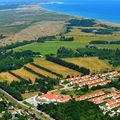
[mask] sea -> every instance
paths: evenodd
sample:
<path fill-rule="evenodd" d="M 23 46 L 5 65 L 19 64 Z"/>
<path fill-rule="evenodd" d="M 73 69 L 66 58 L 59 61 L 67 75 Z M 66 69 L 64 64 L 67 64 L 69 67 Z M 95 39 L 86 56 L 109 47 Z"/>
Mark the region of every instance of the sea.
<path fill-rule="evenodd" d="M 43 5 L 39 6 L 53 11 L 61 12 L 67 14 L 78 16 L 80 16 L 88 18 L 92 18 L 105 21 L 115 23 L 120 23 L 120 0 L 54 0 L 55 1 L 51 0 L 52 1 L 46 4 L 41 4 Z"/>
<path fill-rule="evenodd" d="M 9 3 L 24 2 L 44 2 L 44 4 L 41 4 L 40 7 L 44 7 L 43 8 L 58 12 L 61 12 L 67 14 L 78 16 L 89 18 L 92 18 L 109 22 L 118 23 L 120 24 L 120 0 L 0 0 L 0 5 L 3 2 Z M 2 9 L 6 9 L 10 8 L 10 9 L 18 7 L 18 4 L 10 5 L 8 4 L 4 6 L 0 6 L 0 10 Z"/>

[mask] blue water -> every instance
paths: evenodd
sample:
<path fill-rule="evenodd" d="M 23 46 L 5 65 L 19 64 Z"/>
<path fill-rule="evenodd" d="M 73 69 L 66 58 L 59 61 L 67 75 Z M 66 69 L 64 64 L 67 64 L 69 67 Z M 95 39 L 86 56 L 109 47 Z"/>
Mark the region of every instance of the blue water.
<path fill-rule="evenodd" d="M 120 23 L 120 0 L 53 0 L 56 2 L 64 2 L 61 4 L 56 4 L 58 3 L 50 4 L 45 4 L 41 6 L 48 9 L 55 11 L 60 12 L 61 12 L 73 15 L 83 16 L 84 17 L 97 19 L 107 21 L 109 22 Z"/>

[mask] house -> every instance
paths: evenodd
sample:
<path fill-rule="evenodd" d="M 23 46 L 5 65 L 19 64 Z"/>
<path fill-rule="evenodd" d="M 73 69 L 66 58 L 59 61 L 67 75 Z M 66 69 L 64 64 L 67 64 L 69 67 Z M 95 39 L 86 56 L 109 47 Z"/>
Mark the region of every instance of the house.
<path fill-rule="evenodd" d="M 108 106 L 116 103 L 117 101 L 114 99 L 109 99 L 111 100 L 107 101 L 106 105 L 108 105 Z"/>
<path fill-rule="evenodd" d="M 38 99 L 44 100 L 48 102 L 65 102 L 67 101 L 72 97 L 68 96 L 62 97 L 64 96 L 60 97 L 55 94 L 49 92 L 46 94 L 44 94 L 40 96 L 38 96 Z"/>
<path fill-rule="evenodd" d="M 53 94 L 49 92 L 46 94 L 44 94 L 38 97 L 40 99 L 44 99 L 44 100 L 49 102 L 53 102 L 57 101 L 58 97 L 56 94 Z"/>
<path fill-rule="evenodd" d="M 120 106 L 118 103 L 113 104 L 108 106 L 105 107 L 110 110 L 119 106 Z"/>

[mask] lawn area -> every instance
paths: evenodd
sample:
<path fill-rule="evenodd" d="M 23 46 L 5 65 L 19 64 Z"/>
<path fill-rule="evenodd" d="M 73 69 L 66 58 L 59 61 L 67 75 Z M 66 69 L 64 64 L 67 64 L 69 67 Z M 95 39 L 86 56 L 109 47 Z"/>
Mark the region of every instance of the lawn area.
<path fill-rule="evenodd" d="M 39 92 L 31 92 L 23 94 L 22 95 L 22 96 L 24 100 L 34 96 L 37 95 L 38 95 Z"/>
<path fill-rule="evenodd" d="M 71 62 L 83 67 L 89 68 L 91 72 L 96 71 L 100 71 L 100 70 L 108 68 L 111 69 L 111 66 L 106 62 L 97 58 L 98 57 L 87 57 L 83 58 L 65 58 L 64 60 Z"/>

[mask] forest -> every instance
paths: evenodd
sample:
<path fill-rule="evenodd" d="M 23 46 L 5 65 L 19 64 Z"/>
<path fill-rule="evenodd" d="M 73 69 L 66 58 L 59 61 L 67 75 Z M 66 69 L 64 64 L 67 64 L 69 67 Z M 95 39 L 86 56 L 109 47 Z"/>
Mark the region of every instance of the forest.
<path fill-rule="evenodd" d="M 29 50 L 24 51 L 20 52 L 13 52 L 12 50 L 8 51 L 4 50 L 1 50 L 0 53 L 0 59 L 1 57 L 0 64 L 0 72 L 4 72 L 12 70 L 15 70 L 20 68 L 25 64 L 32 62 L 33 62 L 33 58 L 40 55 L 41 54 L 37 52 L 33 52 Z"/>
<path fill-rule="evenodd" d="M 58 120 L 119 120 L 120 118 L 120 116 L 111 117 L 106 114 L 107 115 L 103 115 L 103 114 L 99 107 L 91 102 L 85 101 L 75 101 L 75 99 L 72 99 L 67 102 L 63 103 L 56 103 L 44 104 L 42 105 L 38 104 L 38 109 L 43 111 L 44 112 L 45 112 L 55 119 Z"/>
<path fill-rule="evenodd" d="M 8 82 L 0 82 L 0 88 L 1 88 L 7 92 L 15 98 L 20 101 L 24 100 L 23 99 L 22 94 L 27 93 L 25 92 L 30 92 L 39 91 L 40 93 L 43 92 L 41 93 L 46 93 L 51 90 L 53 90 L 55 85 L 59 85 L 59 79 L 55 79 L 47 77 L 45 78 L 39 78 L 35 80 L 35 84 L 34 82 L 33 84 L 31 80 L 26 80 L 22 79 L 19 81 L 13 81 L 9 84 Z"/>

